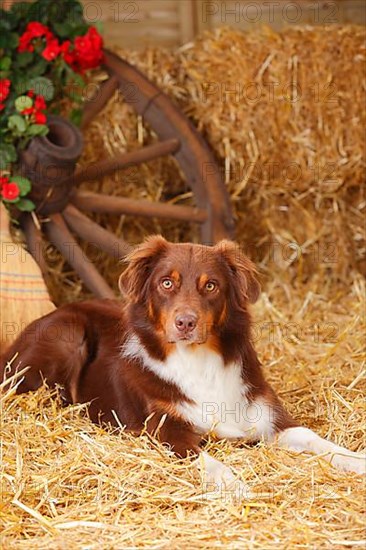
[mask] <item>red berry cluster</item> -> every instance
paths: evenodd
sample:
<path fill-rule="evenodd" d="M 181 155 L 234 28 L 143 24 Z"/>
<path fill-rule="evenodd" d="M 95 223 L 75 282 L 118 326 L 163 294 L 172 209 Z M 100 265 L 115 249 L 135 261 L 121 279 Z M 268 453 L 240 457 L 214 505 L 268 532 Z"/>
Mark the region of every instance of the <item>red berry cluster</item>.
<path fill-rule="evenodd" d="M 0 79 L 0 111 L 1 111 L 5 108 L 5 104 L 4 102 L 9 94 L 11 83 L 12 82 L 8 79 Z"/>
<path fill-rule="evenodd" d="M 43 111 L 47 108 L 46 103 L 44 97 L 41 95 L 36 95 L 32 106 L 25 109 L 21 111 L 21 115 L 30 116 L 33 121 L 37 124 L 45 124 L 47 119 L 45 114 Z M 33 99 L 34 95 L 34 90 L 29 90 L 27 96 Z"/>
<path fill-rule="evenodd" d="M 3 199 L 10 201 L 14 200 L 18 198 L 20 194 L 20 190 L 17 184 L 17 183 L 9 181 L 9 178 L 5 176 L 1 177 L 0 178 L 0 193 Z"/>
<path fill-rule="evenodd" d="M 41 54 L 46 61 L 51 61 L 60 56 L 71 66 L 74 71 L 82 73 L 86 70 L 94 68 L 100 65 L 103 60 L 103 54 L 102 50 L 103 44 L 103 40 L 95 27 L 90 27 L 84 36 L 77 36 L 73 42 L 67 40 L 60 44 L 58 39 L 53 34 L 48 27 L 38 22 L 30 22 L 27 26 L 25 32 L 20 36 L 18 48 L 18 52 L 34 52 L 34 40 L 42 38 L 45 42 L 45 47 Z"/>

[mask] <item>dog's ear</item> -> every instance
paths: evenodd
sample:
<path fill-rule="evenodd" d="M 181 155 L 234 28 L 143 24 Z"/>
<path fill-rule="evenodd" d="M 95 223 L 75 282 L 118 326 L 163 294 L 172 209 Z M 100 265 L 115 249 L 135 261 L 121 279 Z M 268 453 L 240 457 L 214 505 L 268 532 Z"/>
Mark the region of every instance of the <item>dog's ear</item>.
<path fill-rule="evenodd" d="M 229 268 L 235 279 L 236 286 L 235 287 L 240 301 L 242 302 L 243 297 L 253 304 L 258 300 L 260 293 L 260 285 L 256 277 L 257 271 L 253 262 L 242 252 L 237 244 L 228 240 L 222 240 L 214 247 L 219 252 Z"/>
<path fill-rule="evenodd" d="M 134 301 L 137 302 L 144 299 L 150 276 L 153 268 L 156 262 L 167 249 L 170 244 L 161 235 L 155 235 L 147 238 L 142 244 L 137 246 L 126 258 L 128 265 L 124 272 L 121 275 L 119 279 L 119 288 L 122 294 L 126 295 Z"/>

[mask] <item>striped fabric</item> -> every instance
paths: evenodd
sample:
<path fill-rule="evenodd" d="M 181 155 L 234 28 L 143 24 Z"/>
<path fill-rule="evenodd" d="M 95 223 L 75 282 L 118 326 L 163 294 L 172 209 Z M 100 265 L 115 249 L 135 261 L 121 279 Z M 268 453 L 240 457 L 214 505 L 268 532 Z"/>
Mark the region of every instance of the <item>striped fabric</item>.
<path fill-rule="evenodd" d="M 24 301 L 51 301 L 45 285 L 45 283 L 41 274 L 31 274 L 10 272 L 2 269 L 0 265 L 0 290 L 1 298 L 7 300 L 14 299 Z"/>

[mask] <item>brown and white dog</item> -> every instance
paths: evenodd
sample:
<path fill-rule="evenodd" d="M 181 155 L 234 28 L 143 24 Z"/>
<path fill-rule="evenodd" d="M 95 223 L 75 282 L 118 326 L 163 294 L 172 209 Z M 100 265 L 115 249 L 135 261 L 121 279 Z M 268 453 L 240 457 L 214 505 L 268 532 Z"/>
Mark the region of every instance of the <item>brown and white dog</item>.
<path fill-rule="evenodd" d="M 62 385 L 64 399 L 69 403 L 89 402 L 89 413 L 92 421 L 125 425 L 128 430 L 138 433 L 144 428 L 170 446 L 178 456 L 197 455 L 206 472 L 206 479 L 229 487 L 235 480 L 232 470 L 200 450 L 201 437 L 213 430 L 218 438 L 277 441 L 281 445 L 296 451 L 309 451 L 319 454 L 341 470 L 365 473 L 366 458 L 319 437 L 309 429 L 300 426 L 285 410 L 264 376 L 250 337 L 250 317 L 247 305 L 256 301 L 260 291 L 254 266 L 233 242 L 223 241 L 212 247 L 190 244 L 173 244 L 158 236 L 152 236 L 133 251 L 128 258 L 129 264 L 119 280 L 126 301 L 97 300 L 63 306 L 28 326 L 3 357 L 1 367 L 2 376 L 12 376 L 15 368 L 31 366 L 16 391 L 23 392 L 38 388 L 45 378 L 49 385 Z M 17 352 L 17 365 L 8 363 Z"/>

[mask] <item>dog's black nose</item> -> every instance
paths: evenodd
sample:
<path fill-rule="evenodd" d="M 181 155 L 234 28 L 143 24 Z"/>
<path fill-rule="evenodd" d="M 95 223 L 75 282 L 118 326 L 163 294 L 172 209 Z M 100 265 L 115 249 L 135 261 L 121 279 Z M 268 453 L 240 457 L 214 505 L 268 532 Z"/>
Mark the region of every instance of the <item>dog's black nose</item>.
<path fill-rule="evenodd" d="M 175 325 L 176 327 L 179 331 L 188 333 L 193 331 L 196 328 L 197 324 L 197 316 L 194 314 L 179 314 L 175 319 Z"/>

